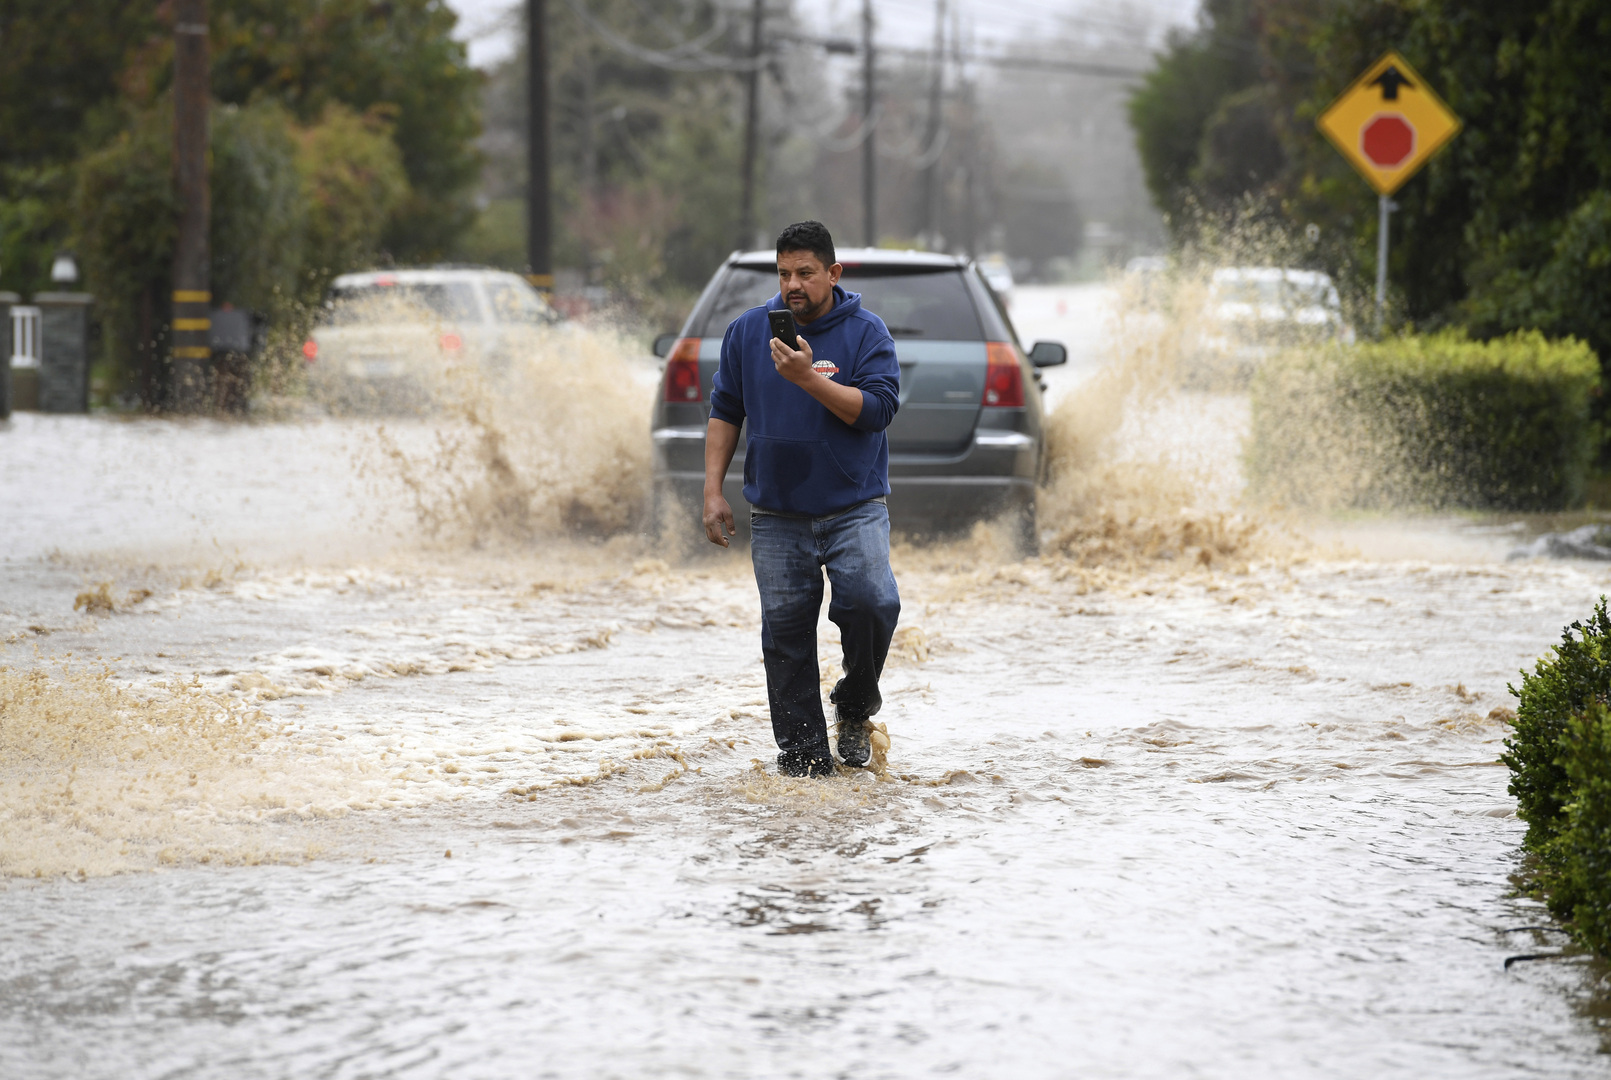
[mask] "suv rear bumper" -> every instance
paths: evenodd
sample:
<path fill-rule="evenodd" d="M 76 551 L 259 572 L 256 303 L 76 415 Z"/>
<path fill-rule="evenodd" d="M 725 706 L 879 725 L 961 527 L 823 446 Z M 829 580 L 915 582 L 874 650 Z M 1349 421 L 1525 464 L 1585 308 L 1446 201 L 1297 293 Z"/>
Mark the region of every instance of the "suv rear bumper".
<path fill-rule="evenodd" d="M 919 531 L 951 529 L 1012 511 L 1021 512 L 1033 507 L 1040 449 L 1037 436 L 1007 428 L 979 427 L 968 447 L 956 454 L 891 454 L 889 507 L 892 524 L 899 528 Z M 666 427 L 652 431 L 655 495 L 661 521 L 670 504 L 698 520 L 702 509 L 704 428 Z M 724 480 L 724 494 L 741 522 L 747 520 L 748 504 L 742 499 L 743 459 L 739 454 Z"/>

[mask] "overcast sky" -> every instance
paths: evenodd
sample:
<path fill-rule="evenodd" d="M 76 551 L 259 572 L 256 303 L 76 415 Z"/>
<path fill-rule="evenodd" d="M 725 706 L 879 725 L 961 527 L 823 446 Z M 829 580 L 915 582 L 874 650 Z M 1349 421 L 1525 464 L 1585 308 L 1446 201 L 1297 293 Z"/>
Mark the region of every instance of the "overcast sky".
<path fill-rule="evenodd" d="M 1048 26 L 1067 14 L 1077 14 L 1080 19 L 1098 25 L 1111 20 L 1116 9 L 1128 7 L 1149 13 L 1160 28 L 1193 23 L 1198 4 L 1195 0 L 959 0 L 964 18 L 980 48 L 1016 40 L 1038 27 Z M 513 53 L 518 29 L 511 0 L 445 0 L 460 16 L 459 37 L 468 42 L 472 64 L 485 67 Z M 932 34 L 934 0 L 873 0 L 878 27 L 876 40 L 903 45 L 925 45 Z M 820 0 L 795 6 L 802 20 L 822 32 L 852 30 L 860 16 L 861 0 Z M 564 0 L 547 0 L 552 6 Z"/>

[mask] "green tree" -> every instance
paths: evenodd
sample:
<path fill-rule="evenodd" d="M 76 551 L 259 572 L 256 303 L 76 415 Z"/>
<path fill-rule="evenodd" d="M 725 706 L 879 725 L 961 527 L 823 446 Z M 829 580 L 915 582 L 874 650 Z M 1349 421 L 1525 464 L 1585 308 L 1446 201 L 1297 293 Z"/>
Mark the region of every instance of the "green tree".
<path fill-rule="evenodd" d="M 70 168 L 58 165 L 0 169 L 0 190 L 7 192 L 0 200 L 0 288 L 25 294 L 50 288 L 49 271 L 55 254 L 63 245 L 70 228 L 68 211 L 73 179 Z"/>
<path fill-rule="evenodd" d="M 1177 216 L 1189 198 L 1204 195 L 1198 167 L 1211 126 L 1224 126 L 1228 119 L 1218 114 L 1225 99 L 1258 83 L 1261 75 L 1256 33 L 1254 0 L 1204 0 L 1195 33 L 1171 32 L 1163 54 L 1128 103 L 1147 186 L 1160 210 Z M 1244 189 L 1226 192 L 1232 199 Z"/>
<path fill-rule="evenodd" d="M 245 107 L 275 100 L 304 125 L 314 125 L 332 104 L 363 114 L 388 117 L 410 186 L 387 225 L 384 246 L 398 261 L 424 261 L 445 256 L 473 215 L 472 189 L 478 175 L 479 73 L 468 66 L 463 44 L 451 38 L 457 16 L 439 0 L 214 0 L 211 5 L 212 89 L 218 102 Z M 5 43 L 5 62 L 0 65 L 0 233 L 27 249 L 22 259 L 0 255 L 0 284 L 27 289 L 40 287 L 39 261 L 67 239 L 67 211 L 76 183 L 51 173 L 106 145 L 165 96 L 171 82 L 171 6 L 99 0 L 11 0 L 0 7 L 0 41 Z M 16 204 L 43 199 L 45 211 Z"/>
<path fill-rule="evenodd" d="M 318 125 L 293 130 L 297 143 L 296 162 L 307 215 L 306 251 L 300 293 L 310 301 L 322 294 L 329 279 L 337 273 L 373 261 L 396 211 L 409 197 L 410 189 L 401 153 L 390 135 L 390 124 L 376 112 L 361 116 L 340 104 L 327 105 Z"/>
<path fill-rule="evenodd" d="M 163 44 L 168 28 L 159 23 L 156 4 L 109 0 L 8 0 L 0 6 L 0 44 L 4 44 L 0 69 L 0 170 L 60 164 L 75 158 L 85 149 L 83 138 L 95 115 L 128 90 L 121 78 L 141 52 Z"/>
<path fill-rule="evenodd" d="M 172 108 L 158 107 L 139 115 L 107 145 L 88 154 L 78 165 L 74 218 L 85 277 L 96 288 L 107 356 L 129 390 L 150 406 L 165 399 L 166 375 L 161 353 L 176 227 L 177 202 L 172 179 Z"/>
<path fill-rule="evenodd" d="M 473 215 L 472 190 L 481 166 L 474 142 L 480 131 L 479 100 L 480 74 L 468 65 L 464 45 L 451 37 L 457 18 L 447 4 L 432 0 L 214 0 L 213 93 L 223 102 L 245 104 L 271 98 L 280 102 L 304 124 L 314 124 L 333 103 L 358 112 L 392 117 L 392 131 L 410 187 L 386 231 L 384 245 L 398 260 L 423 261 L 447 256 Z"/>
<path fill-rule="evenodd" d="M 329 107 L 319 124 L 303 129 L 277 101 L 266 100 L 246 107 L 222 106 L 213 111 L 211 142 L 211 269 L 214 301 L 285 318 L 321 293 L 331 274 L 367 259 L 380 246 L 387 222 L 408 191 L 399 153 L 381 120 L 363 118 L 340 106 Z M 110 144 L 87 155 L 77 166 L 77 239 L 88 279 L 95 283 L 109 363 L 141 401 L 152 406 L 164 401 L 167 369 L 163 357 L 177 208 L 171 168 L 172 106 L 165 100 L 139 113 Z"/>
<path fill-rule="evenodd" d="M 1390 47 L 1402 53 L 1463 121 L 1463 132 L 1396 194 L 1390 276 L 1403 316 L 1421 325 L 1460 324 L 1485 337 L 1525 328 L 1582 336 L 1607 361 L 1611 354 L 1611 81 L 1611 10 L 1595 0 L 1544 0 L 1526 5 L 1497 0 L 1256 0 L 1245 23 L 1261 58 L 1256 70 L 1286 160 L 1270 199 L 1294 226 L 1315 221 L 1327 234 L 1348 237 L 1338 267 L 1374 268 L 1376 196 L 1314 128 L 1315 119 L 1361 71 Z M 1229 116 L 1245 88 L 1228 79 L 1216 90 L 1209 30 L 1173 42 L 1131 107 L 1154 195 L 1162 208 L 1173 209 L 1177 192 L 1209 183 L 1215 171 L 1211 140 L 1191 140 L 1214 111 Z M 1215 29 L 1225 18 L 1208 2 L 1204 22 Z"/>
<path fill-rule="evenodd" d="M 645 185 L 674 194 L 676 210 L 666 234 L 665 269 L 669 282 L 686 289 L 699 289 L 734 246 L 741 195 L 742 130 L 738 121 L 735 87 L 729 79 L 684 88 L 677 101 L 678 107 L 652 144 Z"/>
<path fill-rule="evenodd" d="M 273 312 L 298 291 L 298 278 L 303 266 L 308 217 L 288 114 L 278 104 L 271 101 L 248 107 L 226 106 L 212 110 L 210 187 L 213 206 L 210 225 L 211 283 L 215 302 L 263 312 Z"/>
<path fill-rule="evenodd" d="M 738 78 L 720 69 L 677 71 L 629 55 L 607 44 L 566 5 L 549 6 L 552 183 L 556 263 L 581 268 L 593 281 L 640 294 L 648 287 L 696 290 L 733 245 L 738 219 L 741 118 Z M 484 184 L 491 201 L 484 221 L 523 225 L 526 56 L 523 48 L 491 73 L 486 95 L 490 160 Z M 686 4 L 668 0 L 588 0 L 592 17 L 653 48 L 706 33 L 719 13 L 707 0 Z M 478 230 L 473 254 L 523 266 L 524 249 L 490 227 Z M 731 33 L 709 47 L 717 52 L 733 45 Z"/>
<path fill-rule="evenodd" d="M 1462 119 L 1463 131 L 1394 197 L 1402 209 L 1394 217 L 1390 277 L 1406 317 L 1424 325 L 1459 323 L 1486 337 L 1524 328 L 1581 336 L 1606 361 L 1611 360 L 1611 327 L 1606 298 L 1611 271 L 1606 222 L 1611 169 L 1611 11 L 1588 0 L 1546 0 L 1529 6 L 1494 0 L 1373 0 L 1325 9 L 1316 17 L 1293 24 L 1284 46 L 1312 57 L 1312 76 L 1288 88 L 1304 145 L 1293 149 L 1302 162 L 1288 186 L 1293 213 L 1326 220 L 1353 235 L 1359 264 L 1370 267 L 1376 235 L 1373 194 L 1313 133 L 1312 120 L 1356 74 L 1389 47 L 1398 49 Z"/>

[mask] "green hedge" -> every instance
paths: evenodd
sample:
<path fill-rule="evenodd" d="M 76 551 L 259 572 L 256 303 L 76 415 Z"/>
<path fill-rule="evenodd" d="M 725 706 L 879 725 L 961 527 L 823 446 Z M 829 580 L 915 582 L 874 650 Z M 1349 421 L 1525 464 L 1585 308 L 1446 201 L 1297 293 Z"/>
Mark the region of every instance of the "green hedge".
<path fill-rule="evenodd" d="M 1267 501 L 1314 508 L 1454 508 L 1544 510 L 1580 505 L 1598 436 L 1588 409 L 1600 372 L 1594 352 L 1576 338 L 1550 342 L 1537 332 L 1525 331 L 1482 343 L 1456 332 L 1404 337 L 1350 347 L 1340 345 L 1276 358 L 1257 373 L 1252 387 L 1252 430 L 1246 462 L 1253 494 Z"/>
<path fill-rule="evenodd" d="M 1611 955 L 1611 707 L 1611 622 L 1603 596 L 1586 624 L 1577 621 L 1568 626 L 1552 655 L 1539 660 L 1532 674 L 1523 673 L 1516 719 L 1502 759 L 1513 772 L 1508 790 L 1518 799 L 1518 815 L 1529 825 L 1524 844 L 1537 855 L 1532 883 L 1556 916 L 1569 921 L 1578 940 L 1602 955 Z"/>

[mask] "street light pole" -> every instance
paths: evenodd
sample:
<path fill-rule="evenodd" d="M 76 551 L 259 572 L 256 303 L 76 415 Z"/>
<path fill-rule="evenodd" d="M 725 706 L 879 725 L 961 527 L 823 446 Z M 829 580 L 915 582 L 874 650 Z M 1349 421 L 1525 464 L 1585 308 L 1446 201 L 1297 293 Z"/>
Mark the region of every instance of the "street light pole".
<path fill-rule="evenodd" d="M 742 196 L 738 243 L 739 249 L 747 249 L 755 243 L 756 237 L 755 209 L 757 160 L 758 154 L 759 94 L 760 84 L 759 59 L 762 53 L 762 40 L 764 0 L 753 0 L 751 27 L 751 66 L 746 77 L 747 100 L 743 158 Z"/>
<path fill-rule="evenodd" d="M 528 156 L 527 216 L 528 280 L 539 290 L 549 294 L 553 288 L 549 145 L 548 62 L 547 51 L 545 0 L 527 0 L 528 60 Z"/>
<path fill-rule="evenodd" d="M 203 406 L 211 374 L 209 229 L 210 203 L 207 158 L 209 117 L 210 67 L 207 0 L 178 0 L 175 6 L 174 77 L 174 168 L 179 208 L 173 270 L 170 403 L 179 411 L 197 411 Z"/>
<path fill-rule="evenodd" d="M 862 121 L 863 127 L 862 159 L 864 242 L 869 248 L 877 245 L 876 216 L 876 156 L 874 134 L 872 127 L 876 86 L 875 81 L 876 74 L 873 41 L 873 21 L 872 0 L 863 0 L 863 19 L 864 97 Z"/>

